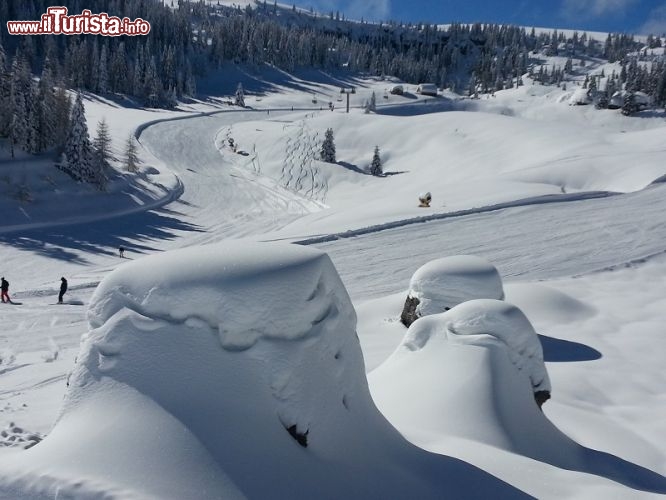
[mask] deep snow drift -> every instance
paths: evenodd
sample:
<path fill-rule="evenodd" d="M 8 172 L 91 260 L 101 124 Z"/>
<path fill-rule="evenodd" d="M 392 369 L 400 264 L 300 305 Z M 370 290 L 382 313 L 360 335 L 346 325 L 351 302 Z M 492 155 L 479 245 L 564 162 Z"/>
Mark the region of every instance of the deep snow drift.
<path fill-rule="evenodd" d="M 85 335 L 59 420 L 46 439 L 28 451 L 3 457 L 0 495 L 44 498 L 62 494 L 83 498 L 97 494 L 110 498 L 396 498 L 487 497 L 490 493 L 507 498 L 524 495 L 484 472 L 456 459 L 429 453 L 407 442 L 378 412 L 370 396 L 356 330 L 356 316 L 348 296 L 328 256 L 319 250 L 283 244 L 230 243 L 164 253 L 118 267 L 102 281 L 91 300 L 88 313 L 90 331 Z"/>

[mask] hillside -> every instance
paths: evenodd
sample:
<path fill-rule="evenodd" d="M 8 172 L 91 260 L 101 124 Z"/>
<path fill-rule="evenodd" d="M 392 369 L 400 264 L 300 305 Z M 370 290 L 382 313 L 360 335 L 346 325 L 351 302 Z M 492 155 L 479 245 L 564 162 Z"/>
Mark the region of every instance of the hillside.
<path fill-rule="evenodd" d="M 415 83 L 366 68 L 326 64 L 288 69 L 272 61 L 248 61 L 249 54 L 212 53 L 216 31 L 232 23 L 286 29 L 276 18 L 293 19 L 295 31 L 309 25 L 314 46 L 328 40 L 328 30 L 351 26 L 346 48 L 373 56 L 381 39 L 358 40 L 366 35 L 430 37 L 431 27 L 358 24 L 270 6 L 249 11 L 211 2 L 192 5 L 196 41 L 210 34 L 211 45 L 192 47 L 190 62 L 211 56 L 197 79 L 198 95 L 179 95 L 173 109 L 146 107 L 142 96 L 126 90 L 90 88 L 81 94 L 89 131 L 104 117 L 111 137 L 106 188 L 74 180 L 53 165 L 62 161 L 55 146 L 31 155 L 0 139 L 0 255 L 12 302 L 0 306 L 0 497 L 16 499 L 281 498 L 660 498 L 666 495 L 666 459 L 663 384 L 666 258 L 664 112 L 659 105 L 626 113 L 598 105 L 616 83 L 630 87 L 636 74 L 656 79 L 663 72 L 663 53 L 641 52 L 630 37 L 615 36 L 607 59 L 603 39 L 574 46 L 579 55 L 546 53 L 552 34 L 512 28 L 508 32 L 539 45 L 525 51 L 528 67 L 497 85 L 497 73 L 484 66 L 497 48 L 488 42 L 503 28 L 452 25 L 444 35 L 478 47 L 436 97 L 419 94 Z M 417 297 L 423 316 L 408 328 L 400 321 L 404 305 Z M 147 3 L 163 21 L 181 19 L 184 9 Z M 322 142 L 328 128 L 333 131 L 336 162 L 322 162 Z M 126 169 L 129 138 L 137 147 L 137 171 Z M 63 305 L 56 302 L 62 275 L 70 282 Z M 383 174 L 368 173 L 377 146 Z M 578 93 L 598 104 L 570 105 Z M 243 88 L 244 107 L 234 104 L 238 82 Z M 481 70 L 470 86 L 468 69 L 478 63 Z M 431 193 L 431 206 L 419 206 L 419 195 Z M 547 391 L 551 399 L 537 403 L 536 392 Z M 632 55 L 615 60 L 616 50 Z M 374 92 L 376 109 L 367 109 Z"/>

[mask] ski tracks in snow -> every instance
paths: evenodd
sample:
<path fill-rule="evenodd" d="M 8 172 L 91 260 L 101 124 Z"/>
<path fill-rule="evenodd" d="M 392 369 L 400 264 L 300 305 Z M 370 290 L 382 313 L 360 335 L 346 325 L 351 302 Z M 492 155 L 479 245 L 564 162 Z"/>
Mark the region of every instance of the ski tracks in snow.
<path fill-rule="evenodd" d="M 315 163 L 320 144 L 319 133 L 308 128 L 304 118 L 293 126 L 296 130 L 285 139 L 285 157 L 280 178 L 281 185 L 303 194 L 308 198 L 324 202 L 328 191 L 328 182 L 321 174 Z M 289 127 L 285 126 L 284 131 Z"/>
<path fill-rule="evenodd" d="M 228 140 L 233 137 L 233 123 L 255 119 L 255 114 L 248 112 L 224 112 L 213 115 L 192 117 L 188 120 L 168 121 L 154 123 L 142 130 L 141 139 L 149 150 L 181 179 L 184 189 L 180 201 L 183 205 L 180 210 L 205 230 L 193 236 L 188 244 L 199 244 L 222 239 L 235 238 L 277 229 L 308 213 L 321 209 L 321 204 L 298 193 L 294 185 L 282 187 L 280 181 L 273 180 L 263 175 L 257 154 L 250 155 L 231 148 Z"/>

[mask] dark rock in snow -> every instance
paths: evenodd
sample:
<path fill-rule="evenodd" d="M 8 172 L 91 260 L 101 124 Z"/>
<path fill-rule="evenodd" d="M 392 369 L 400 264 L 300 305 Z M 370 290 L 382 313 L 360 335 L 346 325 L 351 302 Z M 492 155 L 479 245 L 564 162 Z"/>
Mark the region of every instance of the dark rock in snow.
<path fill-rule="evenodd" d="M 417 307 L 419 303 L 419 298 L 407 296 L 400 319 L 403 324 L 408 328 L 419 316 L 417 313 Z"/>
<path fill-rule="evenodd" d="M 308 429 L 303 433 L 298 431 L 296 423 L 286 428 L 290 435 L 303 447 L 307 447 L 307 442 L 309 431 Z"/>

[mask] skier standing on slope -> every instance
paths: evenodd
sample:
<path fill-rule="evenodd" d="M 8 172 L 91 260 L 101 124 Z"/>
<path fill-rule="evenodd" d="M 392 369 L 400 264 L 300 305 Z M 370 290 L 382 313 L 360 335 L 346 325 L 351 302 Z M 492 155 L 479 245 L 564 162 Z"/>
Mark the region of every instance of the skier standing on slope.
<path fill-rule="evenodd" d="M 8 294 L 9 284 L 9 282 L 3 277 L 1 278 L 0 287 L 1 293 L 0 298 L 1 296 L 2 303 L 11 303 L 11 300 Z"/>
<path fill-rule="evenodd" d="M 61 277 L 61 282 L 60 291 L 58 299 L 58 303 L 61 304 L 63 303 L 63 297 L 67 290 L 68 286 L 67 280 L 63 277 Z"/>

